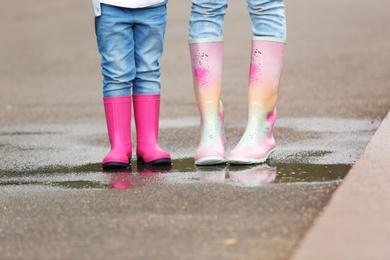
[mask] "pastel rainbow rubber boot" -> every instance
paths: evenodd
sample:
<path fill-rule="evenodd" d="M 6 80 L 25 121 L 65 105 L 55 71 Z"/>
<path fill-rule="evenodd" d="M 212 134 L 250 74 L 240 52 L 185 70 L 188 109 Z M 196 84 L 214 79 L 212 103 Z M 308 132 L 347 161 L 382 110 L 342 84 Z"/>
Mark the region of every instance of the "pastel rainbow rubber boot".
<path fill-rule="evenodd" d="M 252 41 L 250 70 L 249 75 L 248 102 L 248 122 L 244 133 L 241 139 L 235 148 L 228 154 L 228 162 L 231 164 L 255 164 L 264 163 L 276 147 L 276 142 L 273 135 L 273 128 L 276 118 L 276 104 L 282 69 L 283 66 L 285 43 L 283 42 L 264 40 L 257 40 L 255 37 Z"/>
<path fill-rule="evenodd" d="M 130 164 L 132 153 L 131 128 L 131 96 L 124 96 L 122 97 L 107 97 L 103 98 L 109 139 L 111 146 L 111 150 L 104 158 L 102 164 L 102 168 L 106 170 L 127 168 Z"/>
<path fill-rule="evenodd" d="M 195 165 L 214 165 L 226 163 L 225 145 L 226 141 L 223 125 L 224 116 L 222 103 L 220 100 L 222 85 L 222 72 L 223 50 L 223 42 L 201 42 L 190 44 L 190 52 L 195 96 L 200 116 L 201 135 L 200 142 L 195 155 Z"/>
<path fill-rule="evenodd" d="M 138 162 L 152 165 L 163 165 L 172 163 L 170 154 L 159 147 L 158 142 L 159 122 L 160 108 L 160 94 L 154 94 L 150 95 L 142 94 L 133 95 L 134 114 L 137 136 L 137 145 L 136 149 L 137 159 Z"/>

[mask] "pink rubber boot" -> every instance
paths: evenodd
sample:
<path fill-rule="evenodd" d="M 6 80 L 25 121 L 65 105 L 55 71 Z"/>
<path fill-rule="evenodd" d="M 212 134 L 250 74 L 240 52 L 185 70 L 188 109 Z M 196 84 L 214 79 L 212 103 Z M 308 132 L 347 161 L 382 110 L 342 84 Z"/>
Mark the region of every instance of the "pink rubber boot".
<path fill-rule="evenodd" d="M 134 113 L 137 135 L 137 146 L 136 150 L 137 156 L 137 160 L 142 163 L 157 165 L 160 164 L 170 164 L 172 163 L 170 154 L 159 147 L 158 142 L 159 121 L 160 103 L 160 94 L 155 94 L 153 95 L 133 95 Z"/>
<path fill-rule="evenodd" d="M 108 134 L 111 146 L 111 151 L 104 157 L 102 164 L 103 169 L 116 169 L 127 168 L 131 160 L 132 153 L 131 130 L 131 96 L 126 96 L 122 97 L 108 97 L 104 98 L 104 104 Z"/>
<path fill-rule="evenodd" d="M 194 88 L 197 104 L 201 119 L 201 135 L 199 145 L 195 155 L 195 165 L 214 165 L 226 163 L 225 143 L 226 141 L 223 124 L 223 116 L 224 118 L 222 103 L 220 100 L 222 85 L 222 72 L 223 50 L 223 42 L 208 42 L 202 41 L 202 42 L 190 44 L 190 54 L 191 58 Z"/>
<path fill-rule="evenodd" d="M 285 43 L 277 41 L 261 40 L 260 38 L 252 40 L 251 59 L 249 78 L 248 101 L 248 123 L 243 136 L 235 148 L 228 154 L 228 162 L 232 164 L 255 164 L 264 163 L 270 155 L 275 150 L 276 144 L 273 134 L 273 128 L 276 118 L 276 104 L 283 63 Z"/>

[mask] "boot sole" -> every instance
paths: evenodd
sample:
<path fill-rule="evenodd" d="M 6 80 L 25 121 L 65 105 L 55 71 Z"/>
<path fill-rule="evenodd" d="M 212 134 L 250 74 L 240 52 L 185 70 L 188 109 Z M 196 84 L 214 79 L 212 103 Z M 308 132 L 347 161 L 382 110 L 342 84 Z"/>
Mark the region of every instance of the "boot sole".
<path fill-rule="evenodd" d="M 129 166 L 129 164 L 124 163 L 120 162 L 109 162 L 102 164 L 103 171 L 104 170 L 110 170 L 127 169 Z"/>
<path fill-rule="evenodd" d="M 208 157 L 201 158 L 197 160 L 195 160 L 195 165 L 203 166 L 208 165 L 216 165 L 225 164 L 226 162 L 226 158 L 221 157 L 217 156 L 206 156 Z"/>
<path fill-rule="evenodd" d="M 137 162 L 140 163 L 148 165 L 152 165 L 156 166 L 161 165 L 165 165 L 172 164 L 172 160 L 169 158 L 161 158 L 151 161 L 147 162 L 141 157 L 137 157 Z"/>
<path fill-rule="evenodd" d="M 269 157 L 269 156 L 276 150 L 274 149 L 267 153 L 268 154 L 264 157 L 259 159 L 248 158 L 242 157 L 229 157 L 228 160 L 229 164 L 236 165 L 248 165 L 261 164 L 266 162 Z"/>

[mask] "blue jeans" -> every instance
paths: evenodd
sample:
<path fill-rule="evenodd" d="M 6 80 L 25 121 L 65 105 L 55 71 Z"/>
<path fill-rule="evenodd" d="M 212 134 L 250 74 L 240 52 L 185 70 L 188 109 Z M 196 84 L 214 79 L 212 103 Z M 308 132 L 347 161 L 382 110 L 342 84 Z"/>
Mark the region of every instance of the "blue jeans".
<path fill-rule="evenodd" d="M 95 18 L 95 26 L 98 48 L 101 55 L 101 62 L 103 81 L 103 96 L 108 97 L 127 96 L 131 95 L 131 87 L 133 94 L 159 94 L 161 89 L 160 72 L 160 65 L 158 61 L 163 52 L 163 46 L 166 27 L 166 4 L 144 8 L 132 9 L 101 4 L 101 16 Z"/>
<path fill-rule="evenodd" d="M 224 18 L 228 4 L 228 0 L 192 0 L 192 6 L 190 19 L 189 38 L 190 43 L 205 41 L 222 41 L 223 37 Z M 286 22 L 285 9 L 283 0 L 247 0 L 248 9 L 252 24 L 252 34 L 254 38 L 260 37 L 261 38 L 285 42 L 286 38 Z"/>

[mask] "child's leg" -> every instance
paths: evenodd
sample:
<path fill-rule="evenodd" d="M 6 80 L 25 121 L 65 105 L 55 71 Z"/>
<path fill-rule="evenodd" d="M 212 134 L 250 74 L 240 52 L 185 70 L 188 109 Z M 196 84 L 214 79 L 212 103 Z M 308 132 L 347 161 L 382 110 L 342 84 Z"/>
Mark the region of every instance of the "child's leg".
<path fill-rule="evenodd" d="M 131 103 L 130 88 L 135 75 L 133 49 L 134 48 L 133 33 L 131 29 L 132 22 L 127 13 L 126 9 L 102 4 L 102 15 L 96 18 L 95 23 L 97 40 L 99 51 L 102 57 L 101 60 L 103 78 L 103 87 L 104 103 L 107 127 L 111 146 L 111 151 L 103 160 L 103 168 L 107 169 L 128 167 L 131 157 L 132 152 L 131 133 Z"/>
<path fill-rule="evenodd" d="M 189 39 L 193 78 L 195 95 L 201 118 L 201 134 L 200 143 L 195 156 L 195 164 L 200 165 L 208 165 L 226 163 L 225 146 L 225 136 L 223 126 L 223 112 L 222 103 L 220 99 L 222 87 L 223 31 L 224 16 L 226 12 L 227 4 L 227 0 L 207 1 L 209 0 L 193 0 L 190 21 Z"/>
<path fill-rule="evenodd" d="M 166 27 L 166 5 L 159 5 L 161 6 L 154 7 L 135 9 L 133 11 L 136 21 L 134 28 L 134 37 L 135 47 L 134 52 L 136 64 L 135 65 L 136 73 L 134 83 L 133 94 L 141 95 L 148 94 L 160 94 L 161 87 L 160 76 L 160 65 L 159 60 L 163 53 L 164 43 L 164 38 Z"/>
<path fill-rule="evenodd" d="M 248 100 L 248 123 L 244 134 L 237 146 L 229 153 L 228 161 L 233 164 L 252 164 L 265 162 L 270 154 L 274 151 L 276 144 L 272 131 L 274 123 L 276 119 L 276 104 L 283 63 L 286 31 L 285 28 L 285 18 L 283 1 L 279 0 L 247 0 L 252 21 L 253 36 L 251 52 L 251 60 L 249 77 Z"/>
<path fill-rule="evenodd" d="M 134 52 L 136 64 L 136 75 L 134 81 L 133 96 L 134 112 L 137 134 L 137 156 L 139 161 L 148 164 L 171 164 L 171 159 L 170 154 L 159 147 L 158 142 L 160 102 L 160 91 L 161 87 L 160 78 L 160 65 L 158 61 L 163 52 L 164 37 L 166 26 L 166 4 L 160 6 L 133 10 L 137 22 L 134 28 L 135 50 Z"/>
<path fill-rule="evenodd" d="M 101 55 L 101 63 L 103 78 L 103 97 L 131 96 L 130 89 L 131 88 L 136 74 L 134 52 L 134 40 L 132 26 L 134 22 L 132 19 L 128 9 L 102 4 L 102 15 L 95 18 L 95 23 L 98 48 Z"/>

